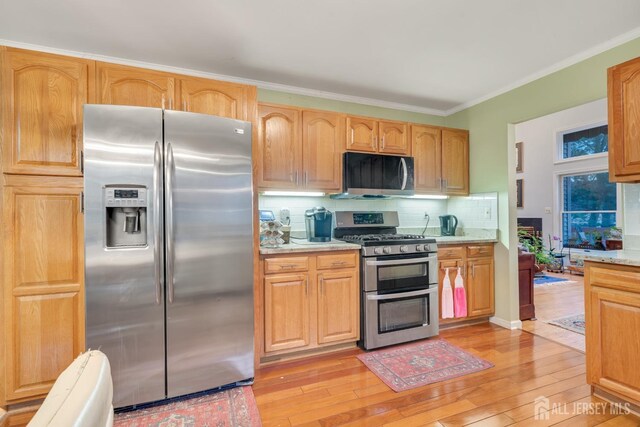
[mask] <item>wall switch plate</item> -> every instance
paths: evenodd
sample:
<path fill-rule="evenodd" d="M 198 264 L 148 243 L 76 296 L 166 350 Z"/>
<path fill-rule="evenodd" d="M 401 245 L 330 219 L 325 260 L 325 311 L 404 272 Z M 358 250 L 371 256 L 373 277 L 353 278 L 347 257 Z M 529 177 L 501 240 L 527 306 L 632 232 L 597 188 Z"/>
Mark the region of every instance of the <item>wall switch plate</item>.
<path fill-rule="evenodd" d="M 285 207 L 286 208 L 281 208 L 280 213 L 280 220 L 283 224 L 287 225 L 290 224 L 290 209 Z"/>
<path fill-rule="evenodd" d="M 485 207 L 483 211 L 483 219 L 491 219 L 491 208 L 489 207 Z"/>
<path fill-rule="evenodd" d="M 550 207 L 545 207 L 544 210 L 545 214 L 551 214 L 552 212 L 552 208 Z"/>

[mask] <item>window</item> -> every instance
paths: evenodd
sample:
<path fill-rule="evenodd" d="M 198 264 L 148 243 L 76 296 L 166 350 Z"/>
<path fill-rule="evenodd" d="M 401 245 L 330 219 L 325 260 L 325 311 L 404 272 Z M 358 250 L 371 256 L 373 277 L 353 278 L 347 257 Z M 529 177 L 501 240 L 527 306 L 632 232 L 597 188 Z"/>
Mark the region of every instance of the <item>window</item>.
<path fill-rule="evenodd" d="M 602 249 L 601 239 L 606 230 L 616 225 L 617 194 L 616 184 L 609 182 L 608 172 L 595 172 L 576 175 L 562 176 L 562 230 L 564 246 L 568 247 L 592 249 Z"/>
<path fill-rule="evenodd" d="M 593 127 L 576 131 L 572 131 L 562 134 L 562 142 L 561 147 L 562 155 L 562 159 L 566 159 L 576 157 L 608 152 L 608 125 Z"/>

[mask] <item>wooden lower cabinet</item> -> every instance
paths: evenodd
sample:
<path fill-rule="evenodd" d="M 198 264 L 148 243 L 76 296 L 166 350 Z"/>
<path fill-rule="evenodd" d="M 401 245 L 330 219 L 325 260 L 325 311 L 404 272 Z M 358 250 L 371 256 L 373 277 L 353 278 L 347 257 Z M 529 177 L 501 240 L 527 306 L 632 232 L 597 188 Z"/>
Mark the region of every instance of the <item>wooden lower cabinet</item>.
<path fill-rule="evenodd" d="M 10 183 L 3 188 L 3 208 L 4 328 L 7 345 L 5 356 L 6 394 L 8 403 L 45 396 L 58 376 L 84 348 L 84 333 L 83 218 L 81 202 L 82 178 L 51 178 L 45 182 L 35 177 L 4 177 Z"/>
<path fill-rule="evenodd" d="M 472 245 L 439 245 L 438 252 L 439 274 L 439 306 L 440 320 L 442 324 L 453 323 L 478 318 L 488 317 L 494 314 L 495 310 L 494 301 L 494 273 L 493 244 Z M 442 319 L 442 289 L 447 269 L 449 269 L 449 277 L 453 288 L 459 267 L 467 299 L 467 316 L 449 319 Z"/>
<path fill-rule="evenodd" d="M 640 268 L 592 262 L 586 262 L 585 267 L 585 299 L 587 378 L 588 383 L 636 405 L 640 405 L 640 372 L 638 365 L 640 350 Z"/>
<path fill-rule="evenodd" d="M 255 297 L 264 304 L 255 311 L 263 314 L 264 318 L 256 340 L 262 345 L 256 352 L 264 357 L 314 349 L 321 347 L 352 342 L 359 340 L 360 323 L 360 294 L 358 256 L 357 251 L 341 251 L 337 252 L 324 252 L 320 255 L 308 254 L 301 255 L 263 256 L 261 260 L 262 287 L 261 294 Z M 276 265 L 281 266 L 293 265 L 298 269 L 307 269 L 297 273 L 273 272 Z"/>

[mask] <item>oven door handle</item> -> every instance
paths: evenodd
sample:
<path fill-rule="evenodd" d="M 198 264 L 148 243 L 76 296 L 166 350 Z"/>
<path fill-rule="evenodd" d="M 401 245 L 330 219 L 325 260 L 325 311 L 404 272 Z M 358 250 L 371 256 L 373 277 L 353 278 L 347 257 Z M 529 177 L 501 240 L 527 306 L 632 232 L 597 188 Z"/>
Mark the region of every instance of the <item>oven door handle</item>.
<path fill-rule="evenodd" d="M 380 266 L 399 265 L 416 264 L 428 262 L 437 260 L 437 256 L 432 256 L 418 258 L 402 259 L 393 260 L 381 261 L 375 261 L 367 260 L 366 264 L 370 266 Z"/>
<path fill-rule="evenodd" d="M 382 295 L 366 295 L 367 300 L 383 300 L 400 299 L 402 298 L 418 296 L 430 294 L 437 293 L 439 287 L 433 287 L 425 290 L 413 291 L 401 293 Z"/>

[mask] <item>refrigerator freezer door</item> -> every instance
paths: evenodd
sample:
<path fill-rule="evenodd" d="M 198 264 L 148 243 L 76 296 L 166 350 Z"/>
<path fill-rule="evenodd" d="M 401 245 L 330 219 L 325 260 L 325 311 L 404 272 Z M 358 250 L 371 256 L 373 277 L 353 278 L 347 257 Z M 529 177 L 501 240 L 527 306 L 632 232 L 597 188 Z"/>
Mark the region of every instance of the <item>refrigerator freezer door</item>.
<path fill-rule="evenodd" d="M 100 105 L 86 105 L 84 110 L 85 220 L 86 347 L 102 350 L 109 359 L 114 386 L 113 403 L 115 407 L 124 407 L 165 398 L 165 352 L 163 268 L 162 231 L 162 109 Z M 146 207 L 146 246 L 122 248 L 106 247 L 107 223 L 114 220 L 115 212 L 131 211 L 131 199 L 112 198 L 107 191 L 110 185 L 120 188 L 119 192 L 131 198 L 131 189 L 137 191 L 137 203 Z M 111 208 L 111 219 L 104 204 L 115 206 L 116 202 L 124 207 Z M 109 227 L 117 232 L 123 231 L 121 227 Z M 141 199 L 144 192 L 146 199 Z"/>
<path fill-rule="evenodd" d="M 167 397 L 173 397 L 217 387 L 253 377 L 253 287 L 251 123 L 212 116 L 174 111 L 165 111 L 165 208 L 167 217 L 165 223 L 167 240 Z"/>

